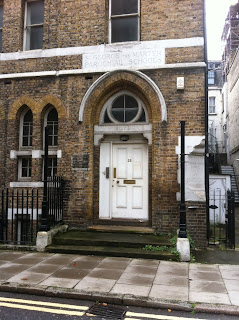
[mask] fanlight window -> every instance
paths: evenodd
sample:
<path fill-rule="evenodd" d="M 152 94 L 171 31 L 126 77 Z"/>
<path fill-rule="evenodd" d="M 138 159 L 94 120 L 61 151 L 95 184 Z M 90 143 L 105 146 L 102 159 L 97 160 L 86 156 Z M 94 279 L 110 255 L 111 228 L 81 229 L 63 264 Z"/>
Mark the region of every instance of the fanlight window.
<path fill-rule="evenodd" d="M 123 94 L 117 94 L 110 99 L 107 104 L 104 114 L 104 123 L 129 123 L 142 122 L 146 122 L 146 116 L 145 109 L 142 102 L 135 96 L 127 92 Z"/>

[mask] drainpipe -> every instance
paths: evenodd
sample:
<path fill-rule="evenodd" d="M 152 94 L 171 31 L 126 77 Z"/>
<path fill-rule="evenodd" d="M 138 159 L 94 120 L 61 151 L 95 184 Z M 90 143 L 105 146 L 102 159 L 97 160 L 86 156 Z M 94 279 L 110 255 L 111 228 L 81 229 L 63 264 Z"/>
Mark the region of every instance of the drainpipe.
<path fill-rule="evenodd" d="M 205 93 L 205 183 L 206 203 L 206 209 L 207 229 L 207 238 L 209 242 L 209 230 L 210 232 L 209 225 L 209 159 L 208 138 L 208 68 L 207 47 L 207 41 L 206 20 L 206 0 L 204 0 L 204 52 L 204 62 L 206 63 L 205 74 L 205 83 L 204 87 Z"/>

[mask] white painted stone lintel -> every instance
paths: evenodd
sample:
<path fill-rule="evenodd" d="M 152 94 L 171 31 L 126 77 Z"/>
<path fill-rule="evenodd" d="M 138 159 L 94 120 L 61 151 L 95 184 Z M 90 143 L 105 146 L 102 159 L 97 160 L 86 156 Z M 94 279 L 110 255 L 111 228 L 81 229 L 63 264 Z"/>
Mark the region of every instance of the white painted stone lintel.
<path fill-rule="evenodd" d="M 73 69 L 69 70 L 51 71 L 32 72 L 20 73 L 4 74 L 0 74 L 0 79 L 7 79 L 39 77 L 53 76 L 57 77 L 58 76 L 72 75 L 91 74 L 101 73 L 113 71 L 122 70 L 122 67 L 118 68 L 107 68 L 95 70 L 89 69 L 90 70 L 84 69 Z M 180 69 L 201 68 L 205 68 L 206 64 L 203 62 L 193 62 L 191 63 L 184 63 L 168 64 L 149 67 L 147 65 L 146 67 L 132 68 L 125 66 L 124 65 L 124 69 L 132 70 L 135 71 L 139 70 L 144 71 L 144 70 L 167 69 Z"/>
<path fill-rule="evenodd" d="M 44 151 L 42 150 L 11 150 L 10 153 L 10 159 L 17 159 L 17 157 L 30 156 L 32 156 L 33 159 L 40 159 L 43 155 L 44 157 Z M 48 154 L 50 155 L 48 156 L 57 156 L 57 158 L 62 158 L 62 150 L 49 150 Z"/>

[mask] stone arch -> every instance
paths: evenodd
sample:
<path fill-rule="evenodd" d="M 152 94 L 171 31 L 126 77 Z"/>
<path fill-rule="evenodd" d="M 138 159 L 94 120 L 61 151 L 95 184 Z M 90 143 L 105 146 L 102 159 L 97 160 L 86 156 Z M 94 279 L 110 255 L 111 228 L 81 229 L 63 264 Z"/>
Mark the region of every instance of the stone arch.
<path fill-rule="evenodd" d="M 51 95 L 46 95 L 37 103 L 39 112 L 42 113 L 42 112 L 46 105 L 50 104 L 53 106 L 54 106 L 58 113 L 58 118 L 60 119 L 64 119 L 67 117 L 66 110 L 63 104 L 59 98 L 55 96 Z"/>
<path fill-rule="evenodd" d="M 1 104 L 0 105 L 0 120 L 4 120 L 5 118 L 5 116 L 3 108 Z"/>
<path fill-rule="evenodd" d="M 165 101 L 163 96 L 160 90 L 154 81 L 147 76 L 143 73 L 139 71 L 123 70 L 117 70 L 115 71 L 106 73 L 97 79 L 91 86 L 87 91 L 82 100 L 79 113 L 79 121 L 82 122 L 84 118 L 90 121 L 85 115 L 85 111 L 89 105 L 91 111 L 93 115 L 97 114 L 99 107 L 102 107 L 102 103 L 108 98 L 110 94 L 114 93 L 123 87 L 131 87 L 133 91 L 137 94 L 141 94 L 141 98 L 146 102 L 153 111 L 153 114 L 158 113 L 161 117 L 161 121 L 167 121 L 167 110 Z M 98 106 L 100 102 L 101 106 Z"/>
<path fill-rule="evenodd" d="M 35 101 L 31 98 L 27 96 L 22 96 L 14 102 L 10 108 L 8 116 L 8 120 L 15 120 L 16 118 L 17 113 L 22 106 L 25 105 L 30 108 L 33 114 L 37 114 L 37 105 Z"/>

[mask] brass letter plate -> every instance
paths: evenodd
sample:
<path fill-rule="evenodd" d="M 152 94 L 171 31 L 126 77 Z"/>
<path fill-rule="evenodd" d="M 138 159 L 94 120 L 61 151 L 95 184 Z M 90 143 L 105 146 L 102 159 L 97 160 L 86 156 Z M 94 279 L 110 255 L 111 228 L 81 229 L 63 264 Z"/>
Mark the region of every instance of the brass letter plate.
<path fill-rule="evenodd" d="M 136 184 L 136 181 L 134 180 L 124 180 L 124 182 L 122 183 L 127 184 Z"/>

